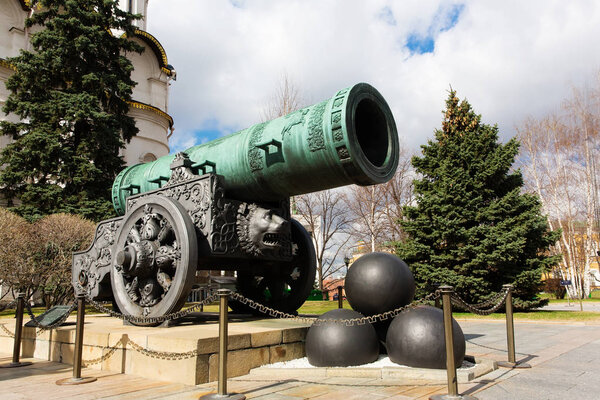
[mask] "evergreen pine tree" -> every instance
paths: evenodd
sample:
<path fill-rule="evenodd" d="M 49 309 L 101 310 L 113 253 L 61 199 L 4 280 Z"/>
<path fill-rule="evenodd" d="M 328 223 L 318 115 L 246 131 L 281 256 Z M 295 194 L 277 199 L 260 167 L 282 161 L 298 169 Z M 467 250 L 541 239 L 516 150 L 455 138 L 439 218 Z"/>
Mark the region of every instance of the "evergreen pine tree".
<path fill-rule="evenodd" d="M 510 171 L 520 144 L 513 138 L 505 144 L 498 143 L 498 127 L 481 123 L 481 116 L 475 114 L 467 100 L 460 102 L 452 89 L 447 100 L 441 130 L 435 130 L 435 139 L 422 146 L 422 157 L 414 157 L 412 162 L 421 179 L 415 179 L 416 205 L 405 207 L 406 220 L 401 225 L 410 238 L 406 242 L 397 244 L 397 252 L 411 267 L 417 282 L 417 293 L 421 296 L 433 290 L 436 284 L 450 284 L 468 303 L 476 303 L 501 290 L 503 284 L 515 284 L 514 299 L 516 308 L 525 309 L 545 304 L 537 296 L 540 290 L 541 274 L 557 262 L 557 257 L 549 256 L 547 249 L 558 239 L 558 232 L 550 232 L 546 217 L 541 214 L 541 204 L 536 196 L 521 192 L 523 181 L 519 171 Z"/>
<path fill-rule="evenodd" d="M 7 59 L 17 70 L 5 83 L 10 94 L 3 109 L 5 113 L 15 113 L 22 121 L 15 123 L 5 121 L 0 124 L 0 133 L 11 136 L 14 141 L 3 150 L 0 156 L 0 187 L 4 196 L 19 214 L 31 219 L 48 214 L 62 212 L 79 214 L 95 220 L 114 216 L 109 196 L 112 181 L 124 164 L 119 152 L 137 131 L 134 119 L 126 115 L 134 84 L 131 78 L 132 64 L 125 56 L 125 52 L 141 52 L 142 48 L 126 37 L 134 34 L 135 27 L 131 23 L 139 17 L 119 10 L 117 0 L 39 0 L 31 5 L 36 10 L 26 21 L 26 27 L 39 26 L 30 37 L 31 51 L 21 51 L 19 56 Z M 112 32 L 125 32 L 122 36 Z"/>

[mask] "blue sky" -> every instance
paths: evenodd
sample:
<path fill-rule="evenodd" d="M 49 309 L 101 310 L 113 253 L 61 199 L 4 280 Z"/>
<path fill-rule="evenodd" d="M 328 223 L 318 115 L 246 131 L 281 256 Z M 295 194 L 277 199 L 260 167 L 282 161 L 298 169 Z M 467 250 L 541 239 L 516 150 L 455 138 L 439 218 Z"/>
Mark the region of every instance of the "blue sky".
<path fill-rule="evenodd" d="M 162 1 L 149 0 L 148 31 L 158 38 L 166 50 L 169 61 L 177 70 L 179 79 L 170 86 L 169 112 L 175 120 L 175 131 L 170 144 L 173 152 L 250 126 L 260 121 L 262 111 L 284 73 L 297 85 L 308 105 L 327 98 L 340 89 L 362 81 L 372 83 L 388 101 L 394 114 L 402 142 L 414 150 L 426 142 L 441 123 L 441 111 L 450 86 L 457 90 L 459 97 L 468 99 L 486 123 L 498 123 L 503 140 L 513 136 L 517 125 L 529 115 L 540 115 L 559 106 L 572 88 L 593 80 L 600 67 L 600 52 L 592 51 L 600 34 L 600 2 L 589 0 L 567 2 L 550 0 L 493 1 L 292 0 L 284 1 L 252 0 L 185 2 L 181 0 Z"/>
<path fill-rule="evenodd" d="M 464 9 L 464 4 L 453 4 L 447 7 L 440 7 L 434 16 L 429 25 L 424 33 L 416 31 L 409 33 L 405 46 L 407 47 L 411 54 L 418 54 L 433 53 L 434 51 L 436 37 L 441 33 L 452 29 L 458 22 L 462 12 Z M 385 9 L 391 12 L 389 8 Z M 390 18 L 394 18 L 391 14 Z"/>

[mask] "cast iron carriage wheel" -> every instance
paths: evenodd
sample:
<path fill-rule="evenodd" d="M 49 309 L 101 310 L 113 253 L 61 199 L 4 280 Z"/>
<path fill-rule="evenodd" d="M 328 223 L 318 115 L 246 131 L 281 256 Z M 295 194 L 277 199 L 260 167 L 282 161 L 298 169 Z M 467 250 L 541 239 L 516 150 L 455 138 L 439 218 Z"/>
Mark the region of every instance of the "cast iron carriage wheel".
<path fill-rule="evenodd" d="M 140 199 L 126 215 L 113 250 L 114 260 L 111 272 L 111 280 L 114 299 L 123 314 L 144 317 L 158 317 L 180 310 L 191 290 L 197 265 L 198 253 L 198 246 L 195 226 L 183 206 L 175 200 L 161 196 L 149 196 Z M 150 326 L 155 324 L 135 322 L 135 325 Z"/>
<path fill-rule="evenodd" d="M 310 294 L 315 279 L 316 269 L 316 258 L 312 238 L 299 222 L 291 219 L 291 234 L 294 251 L 294 256 L 291 262 L 283 262 L 262 275 L 258 275 L 242 271 L 238 271 L 237 286 L 238 292 L 244 296 L 267 306 L 288 313 L 295 313 L 306 300 Z M 230 305 L 233 311 L 244 313 L 252 313 L 261 316 L 260 312 L 236 301 L 232 301 Z"/>

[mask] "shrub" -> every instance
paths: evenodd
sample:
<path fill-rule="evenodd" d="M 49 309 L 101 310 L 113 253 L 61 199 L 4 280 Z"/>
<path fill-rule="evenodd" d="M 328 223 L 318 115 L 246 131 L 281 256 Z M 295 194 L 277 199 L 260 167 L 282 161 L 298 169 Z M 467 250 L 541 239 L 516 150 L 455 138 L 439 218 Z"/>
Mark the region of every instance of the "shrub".
<path fill-rule="evenodd" d="M 560 285 L 560 279 L 556 278 L 547 278 L 544 283 L 544 292 L 551 294 L 557 299 L 564 299 L 566 292 L 566 288 Z"/>
<path fill-rule="evenodd" d="M 2 283 L 11 289 L 14 295 L 20 291 L 25 292 L 28 297 L 33 293 L 40 283 L 40 276 L 36 274 L 34 258 L 38 250 L 38 241 L 34 240 L 32 226 L 23 218 L 5 209 L 0 208 L 0 231 L 2 235 L 0 242 L 0 279 Z"/>
<path fill-rule="evenodd" d="M 42 242 L 42 246 L 37 263 L 39 270 L 44 272 L 45 280 L 39 290 L 43 290 L 46 300 L 50 305 L 59 304 L 73 297 L 73 288 L 71 284 L 71 273 L 72 253 L 87 248 L 94 236 L 95 224 L 91 221 L 75 215 L 61 213 L 46 216 L 34 223 L 34 229 Z"/>
<path fill-rule="evenodd" d="M 15 214 L 0 208 L 0 231 L 2 235 L 0 242 L 0 280 L 15 292 L 24 291 L 28 299 L 37 291 L 44 296 L 48 305 L 60 304 L 69 300 L 73 297 L 73 289 L 71 283 L 71 268 L 72 252 L 86 248 L 93 238 L 95 229 L 95 223 L 78 216 L 66 214 L 52 214 L 31 223 Z"/>

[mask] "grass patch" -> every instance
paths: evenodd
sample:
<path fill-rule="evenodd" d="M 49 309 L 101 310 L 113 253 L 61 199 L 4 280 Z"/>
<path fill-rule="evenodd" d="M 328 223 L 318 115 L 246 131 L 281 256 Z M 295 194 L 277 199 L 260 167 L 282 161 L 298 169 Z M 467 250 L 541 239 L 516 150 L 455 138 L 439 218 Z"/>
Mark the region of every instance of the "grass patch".
<path fill-rule="evenodd" d="M 324 313 L 338 308 L 338 301 L 336 300 L 334 301 L 307 301 L 302 305 L 298 311 L 299 314 L 324 314 Z M 344 300 L 343 308 L 348 309 L 352 309 L 347 301 L 348 300 Z"/>

